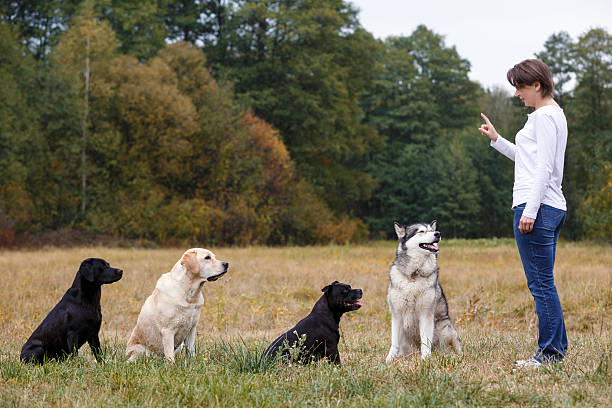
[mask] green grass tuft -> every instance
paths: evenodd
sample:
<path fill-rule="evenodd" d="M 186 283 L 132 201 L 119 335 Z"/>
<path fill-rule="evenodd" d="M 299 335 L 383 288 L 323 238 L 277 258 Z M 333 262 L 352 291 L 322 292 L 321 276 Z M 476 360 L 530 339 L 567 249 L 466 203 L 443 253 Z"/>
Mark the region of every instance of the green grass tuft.
<path fill-rule="evenodd" d="M 222 363 L 238 373 L 247 373 L 251 374 L 260 373 L 264 373 L 274 369 L 277 365 L 277 359 L 265 355 L 266 345 L 259 342 L 248 342 L 241 338 L 239 341 L 231 342 L 222 341 L 218 346 L 219 350 L 214 354 L 216 362 Z"/>

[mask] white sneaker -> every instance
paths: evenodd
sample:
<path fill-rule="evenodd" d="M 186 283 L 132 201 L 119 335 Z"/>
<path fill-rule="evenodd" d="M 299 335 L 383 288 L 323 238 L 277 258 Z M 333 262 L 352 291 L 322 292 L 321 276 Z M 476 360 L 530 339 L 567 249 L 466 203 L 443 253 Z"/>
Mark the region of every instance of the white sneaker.
<path fill-rule="evenodd" d="M 518 360 L 515 362 L 515 366 L 513 370 L 513 371 L 519 369 L 533 369 L 542 366 L 542 363 L 535 359 L 535 358 L 531 358 L 527 360 Z"/>

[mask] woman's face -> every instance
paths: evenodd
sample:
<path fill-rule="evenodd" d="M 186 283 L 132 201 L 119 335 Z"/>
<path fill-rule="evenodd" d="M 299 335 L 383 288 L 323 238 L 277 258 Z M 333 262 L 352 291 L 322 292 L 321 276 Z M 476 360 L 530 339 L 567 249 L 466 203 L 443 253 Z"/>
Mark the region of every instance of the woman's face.
<path fill-rule="evenodd" d="M 535 107 L 537 99 L 541 98 L 540 89 L 540 82 L 535 82 L 534 84 L 528 85 L 522 85 L 516 88 L 515 96 L 520 98 L 526 106 Z"/>

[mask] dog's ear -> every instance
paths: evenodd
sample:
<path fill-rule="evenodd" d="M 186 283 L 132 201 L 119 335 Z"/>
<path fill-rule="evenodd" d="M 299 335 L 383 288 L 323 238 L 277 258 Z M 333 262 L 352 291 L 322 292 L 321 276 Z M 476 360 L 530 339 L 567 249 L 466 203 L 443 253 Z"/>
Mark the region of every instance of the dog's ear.
<path fill-rule="evenodd" d="M 398 239 L 399 239 L 403 238 L 406 234 L 406 230 L 405 227 L 404 227 L 397 222 L 394 222 L 394 226 Z"/>
<path fill-rule="evenodd" d="M 94 282 L 94 269 L 93 260 L 91 258 L 84 260 L 81 264 L 79 270 L 79 274 L 85 279 L 90 282 Z"/>
<path fill-rule="evenodd" d="M 434 231 L 436 230 L 437 226 L 437 220 L 433 220 L 430 224 L 430 225 Z"/>
<path fill-rule="evenodd" d="M 338 282 L 340 281 L 335 281 L 321 289 L 321 291 L 325 293 L 332 289 L 333 285 L 340 283 Z"/>
<path fill-rule="evenodd" d="M 187 272 L 191 275 L 199 275 L 200 271 L 199 270 L 199 264 L 197 258 L 197 252 L 194 250 L 188 252 L 183 255 L 180 261 L 181 265 L 185 266 Z"/>

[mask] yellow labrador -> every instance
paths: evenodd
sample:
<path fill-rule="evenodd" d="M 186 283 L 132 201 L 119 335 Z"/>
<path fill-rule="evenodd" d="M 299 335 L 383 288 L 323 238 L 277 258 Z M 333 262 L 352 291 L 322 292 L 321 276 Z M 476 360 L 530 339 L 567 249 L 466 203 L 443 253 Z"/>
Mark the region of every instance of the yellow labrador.
<path fill-rule="evenodd" d="M 144 352 L 147 356 L 152 353 L 165 356 L 169 361 L 174 361 L 175 352 L 182 350 L 183 343 L 190 354 L 194 355 L 195 347 L 196 327 L 200 317 L 200 313 L 204 300 L 201 290 L 203 284 L 207 281 L 215 281 L 228 271 L 228 263 L 218 260 L 212 252 L 201 248 L 192 248 L 185 252 L 169 273 L 163 274 L 159 279 L 153 292 L 146 300 L 142 308 L 127 345 L 126 356 L 129 361 L 134 361 Z"/>

